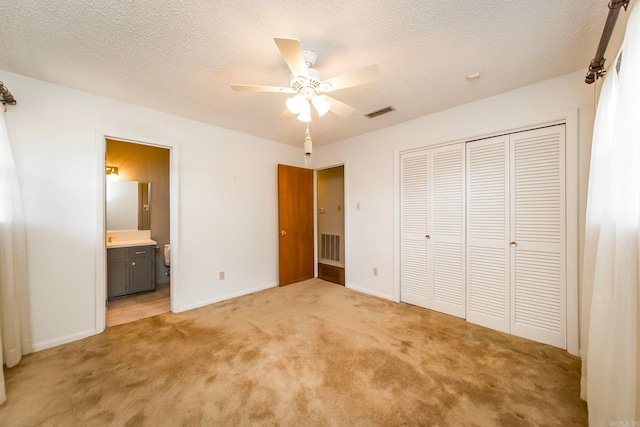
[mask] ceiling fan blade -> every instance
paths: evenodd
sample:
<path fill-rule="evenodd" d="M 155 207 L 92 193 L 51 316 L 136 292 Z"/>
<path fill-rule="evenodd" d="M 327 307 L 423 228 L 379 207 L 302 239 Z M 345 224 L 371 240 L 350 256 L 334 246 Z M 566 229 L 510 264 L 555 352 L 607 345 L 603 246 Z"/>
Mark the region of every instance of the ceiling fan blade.
<path fill-rule="evenodd" d="M 305 62 L 302 48 L 299 41 L 295 39 L 273 38 L 294 77 L 304 76 L 304 77 L 308 78 L 308 74 L 307 67 Z"/>
<path fill-rule="evenodd" d="M 329 101 L 331 106 L 330 105 L 330 110 L 342 117 L 345 118 L 349 116 L 355 112 L 357 109 L 333 98 L 328 96 L 326 96 L 327 101 Z"/>
<path fill-rule="evenodd" d="M 285 108 L 285 110 L 279 115 L 278 119 L 282 120 L 285 119 L 290 119 L 296 116 L 287 109 L 289 108 Z"/>
<path fill-rule="evenodd" d="M 380 72 L 378 64 L 372 64 L 367 66 L 344 73 L 322 82 L 321 87 L 323 92 L 329 92 L 341 89 L 377 81 L 380 77 Z"/>
<path fill-rule="evenodd" d="M 257 92 L 271 92 L 292 93 L 296 93 L 291 88 L 285 87 L 268 86 L 258 85 L 244 85 L 232 84 L 231 87 L 234 91 Z"/>

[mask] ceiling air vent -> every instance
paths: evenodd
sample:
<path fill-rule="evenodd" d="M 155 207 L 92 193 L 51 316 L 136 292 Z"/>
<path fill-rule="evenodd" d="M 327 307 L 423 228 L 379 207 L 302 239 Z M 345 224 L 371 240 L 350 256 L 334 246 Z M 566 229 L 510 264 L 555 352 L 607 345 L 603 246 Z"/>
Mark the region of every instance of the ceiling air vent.
<path fill-rule="evenodd" d="M 388 113 L 392 111 L 395 111 L 395 107 L 389 106 L 378 110 L 364 115 L 367 117 L 371 119 L 372 118 Z"/>

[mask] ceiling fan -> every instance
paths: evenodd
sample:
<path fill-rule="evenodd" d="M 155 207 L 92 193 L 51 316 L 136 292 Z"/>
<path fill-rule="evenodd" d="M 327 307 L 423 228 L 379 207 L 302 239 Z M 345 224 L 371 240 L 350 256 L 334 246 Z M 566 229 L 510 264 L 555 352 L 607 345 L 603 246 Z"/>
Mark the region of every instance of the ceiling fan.
<path fill-rule="evenodd" d="M 311 119 L 311 104 L 321 117 L 330 110 L 342 117 L 348 117 L 357 109 L 324 94 L 325 93 L 377 81 L 380 77 L 379 64 L 373 64 L 341 74 L 332 78 L 325 80 L 321 72 L 312 67 L 316 64 L 317 56 L 313 51 L 303 51 L 300 42 L 295 39 L 275 38 L 274 40 L 292 74 L 289 87 L 232 84 L 231 88 L 236 91 L 257 92 L 274 92 L 295 94 L 295 96 L 286 100 L 287 108 L 280 114 L 279 119 L 287 119 L 297 115 L 298 120 L 309 123 Z"/>

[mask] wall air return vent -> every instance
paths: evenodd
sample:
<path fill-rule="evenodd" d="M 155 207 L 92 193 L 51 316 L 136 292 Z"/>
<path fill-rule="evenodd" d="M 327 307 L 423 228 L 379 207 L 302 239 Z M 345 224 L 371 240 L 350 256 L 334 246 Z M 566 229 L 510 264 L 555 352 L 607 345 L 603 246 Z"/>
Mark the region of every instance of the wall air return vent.
<path fill-rule="evenodd" d="M 388 113 L 392 111 L 395 111 L 395 107 L 389 106 L 378 110 L 364 115 L 367 117 L 371 119 L 372 118 Z"/>
<path fill-rule="evenodd" d="M 339 262 L 341 261 L 340 252 L 340 235 L 321 234 L 320 247 L 320 256 L 321 260 L 327 260 Z"/>

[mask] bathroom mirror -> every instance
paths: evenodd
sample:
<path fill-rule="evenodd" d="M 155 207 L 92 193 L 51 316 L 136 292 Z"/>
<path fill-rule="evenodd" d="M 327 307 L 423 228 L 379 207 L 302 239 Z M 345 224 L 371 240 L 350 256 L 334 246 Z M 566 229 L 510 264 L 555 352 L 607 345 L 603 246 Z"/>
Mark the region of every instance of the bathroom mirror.
<path fill-rule="evenodd" d="M 107 181 L 106 192 L 106 217 L 107 231 L 142 230 L 150 230 L 150 212 L 151 190 L 151 183 L 119 180 L 121 181 Z"/>

